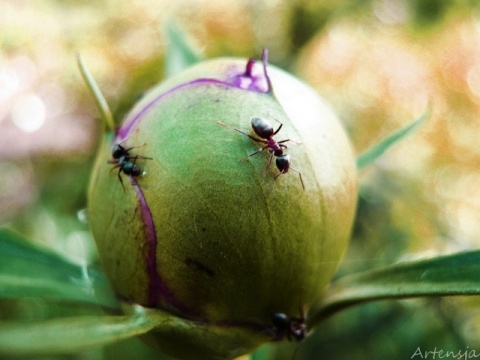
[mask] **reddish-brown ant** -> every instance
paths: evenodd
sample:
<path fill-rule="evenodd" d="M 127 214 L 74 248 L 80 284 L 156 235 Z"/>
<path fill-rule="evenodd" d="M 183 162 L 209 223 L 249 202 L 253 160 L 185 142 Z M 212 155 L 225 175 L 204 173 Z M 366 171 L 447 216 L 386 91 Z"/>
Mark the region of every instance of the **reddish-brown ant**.
<path fill-rule="evenodd" d="M 280 124 L 278 128 L 275 130 L 268 120 L 254 116 L 251 121 L 251 125 L 254 131 L 260 138 L 257 138 L 239 129 L 233 128 L 237 131 L 247 136 L 254 141 L 265 144 L 265 146 L 250 154 L 247 157 L 253 156 L 267 149 L 271 155 L 268 161 L 266 169 L 270 166 L 274 155 L 276 158 L 275 164 L 280 173 L 276 175 L 274 179 L 278 178 L 281 175 L 287 173 L 290 169 L 298 173 L 303 188 L 305 191 L 305 188 L 301 172 L 291 166 L 290 156 L 288 154 L 284 154 L 283 149 L 288 148 L 284 143 L 294 140 L 286 139 L 277 142 L 273 137 L 275 135 L 281 130 L 283 124 L 277 120 Z"/>
<path fill-rule="evenodd" d="M 124 148 L 120 143 L 113 145 L 112 152 L 113 159 L 106 161 L 111 164 L 116 164 L 111 170 L 118 168 L 118 177 L 121 183 L 123 189 L 125 190 L 124 184 L 121 175 L 122 172 L 127 175 L 131 177 L 136 177 L 141 176 L 143 172 L 136 164 L 137 159 L 151 160 L 152 158 L 147 157 L 139 155 L 132 156 L 129 151 L 136 147 Z"/>

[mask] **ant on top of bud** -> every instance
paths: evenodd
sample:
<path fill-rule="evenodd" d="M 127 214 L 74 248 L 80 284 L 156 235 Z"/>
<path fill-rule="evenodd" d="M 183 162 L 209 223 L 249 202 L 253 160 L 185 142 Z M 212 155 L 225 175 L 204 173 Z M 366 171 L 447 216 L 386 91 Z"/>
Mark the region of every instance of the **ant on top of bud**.
<path fill-rule="evenodd" d="M 264 146 L 247 156 L 246 158 L 253 156 L 265 150 L 269 151 L 271 155 L 267 163 L 266 170 L 269 167 L 272 161 L 273 157 L 276 157 L 275 164 L 279 172 L 274 179 L 277 179 L 280 175 L 285 174 L 290 170 L 292 170 L 298 173 L 303 188 L 305 191 L 305 187 L 301 172 L 291 166 L 290 155 L 284 153 L 284 149 L 288 147 L 284 144 L 290 141 L 294 142 L 294 140 L 286 139 L 277 142 L 274 137 L 281 129 L 283 125 L 279 120 L 275 119 L 276 121 L 280 123 L 279 127 L 275 130 L 269 121 L 263 118 L 257 117 L 252 117 L 251 122 L 252 129 L 259 138 L 251 135 L 237 128 L 233 129 L 255 141 L 264 144 Z M 218 122 L 221 126 L 227 126 L 223 122 Z"/>

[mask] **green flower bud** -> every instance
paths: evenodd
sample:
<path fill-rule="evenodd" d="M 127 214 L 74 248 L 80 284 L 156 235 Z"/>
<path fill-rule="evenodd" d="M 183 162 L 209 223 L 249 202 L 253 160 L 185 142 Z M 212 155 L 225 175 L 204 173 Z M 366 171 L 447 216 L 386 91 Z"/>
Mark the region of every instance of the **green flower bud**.
<path fill-rule="evenodd" d="M 338 120 L 315 92 L 297 79 L 277 68 L 267 65 L 265 51 L 262 64 L 236 59 L 218 59 L 201 63 L 162 83 L 146 94 L 125 118 L 114 139 L 102 147 L 93 174 L 89 194 L 89 218 L 102 263 L 119 297 L 127 302 L 168 312 L 188 322 L 149 334 L 149 340 L 168 353 L 188 359 L 225 359 L 246 353 L 267 340 L 300 339 L 304 336 L 304 313 L 320 299 L 339 262 L 348 242 L 356 203 L 356 172 L 351 147 Z"/>

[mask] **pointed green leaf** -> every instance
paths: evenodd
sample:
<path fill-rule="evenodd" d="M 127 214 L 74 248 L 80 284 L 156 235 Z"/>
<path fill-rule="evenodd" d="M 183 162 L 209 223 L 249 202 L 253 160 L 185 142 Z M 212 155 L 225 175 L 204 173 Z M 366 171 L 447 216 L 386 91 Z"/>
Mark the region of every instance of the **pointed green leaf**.
<path fill-rule="evenodd" d="M 115 127 L 114 119 L 111 111 L 106 100 L 101 91 L 98 85 L 93 77 L 90 72 L 84 64 L 79 54 L 77 54 L 77 62 L 82 76 L 87 86 L 94 97 L 96 104 L 101 116 L 101 118 L 108 131 L 114 131 Z"/>
<path fill-rule="evenodd" d="M 322 302 L 309 316 L 309 326 L 313 327 L 326 318 L 339 311 L 351 306 L 376 300 L 436 296 L 467 295 L 480 295 L 480 251 L 472 251 L 448 256 L 444 256 L 425 260 L 403 263 L 377 270 L 346 276 L 331 285 Z"/>
<path fill-rule="evenodd" d="M 63 354 L 74 353 L 89 347 L 100 346 L 143 334 L 152 329 L 153 324 L 148 318 L 141 315 L 137 314 L 126 316 L 85 316 L 33 322 L 0 323 L 0 354 L 7 355 L 22 355 Z"/>
<path fill-rule="evenodd" d="M 429 117 L 430 113 L 427 111 L 421 116 L 406 126 L 398 130 L 378 143 L 373 146 L 357 157 L 357 169 L 360 170 L 364 168 L 373 162 L 392 146 L 412 133 L 418 129 Z"/>
<path fill-rule="evenodd" d="M 100 270 L 90 267 L 82 267 L 71 263 L 57 254 L 32 243 L 14 232 L 4 229 L 0 229 L 0 298 L 17 298 L 29 296 L 55 299 L 101 305 L 112 308 L 117 308 L 118 304 L 107 280 Z"/>
<path fill-rule="evenodd" d="M 202 60 L 202 56 L 200 55 L 200 51 L 195 48 L 185 32 L 179 27 L 177 23 L 172 20 L 168 22 L 165 27 L 165 32 L 167 39 L 167 45 L 165 55 L 165 73 L 166 77 L 170 77 L 175 74 L 178 73 L 196 63 Z"/>

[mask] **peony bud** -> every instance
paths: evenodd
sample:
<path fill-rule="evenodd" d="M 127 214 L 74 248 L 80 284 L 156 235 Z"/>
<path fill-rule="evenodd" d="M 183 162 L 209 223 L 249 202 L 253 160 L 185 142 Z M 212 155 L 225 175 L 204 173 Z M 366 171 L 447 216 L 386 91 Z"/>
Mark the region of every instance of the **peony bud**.
<path fill-rule="evenodd" d="M 119 297 L 127 302 L 167 312 L 189 322 L 190 326 L 171 325 L 147 336 L 165 352 L 187 359 L 226 359 L 246 353 L 267 340 L 302 339 L 305 331 L 304 313 L 320 299 L 337 266 L 348 243 L 356 202 L 356 172 L 351 147 L 337 118 L 311 88 L 279 69 L 268 65 L 265 51 L 261 63 L 226 58 L 203 62 L 162 83 L 146 94 L 125 118 L 114 139 L 105 146 L 98 156 L 89 191 L 89 218 L 102 263 Z"/>

